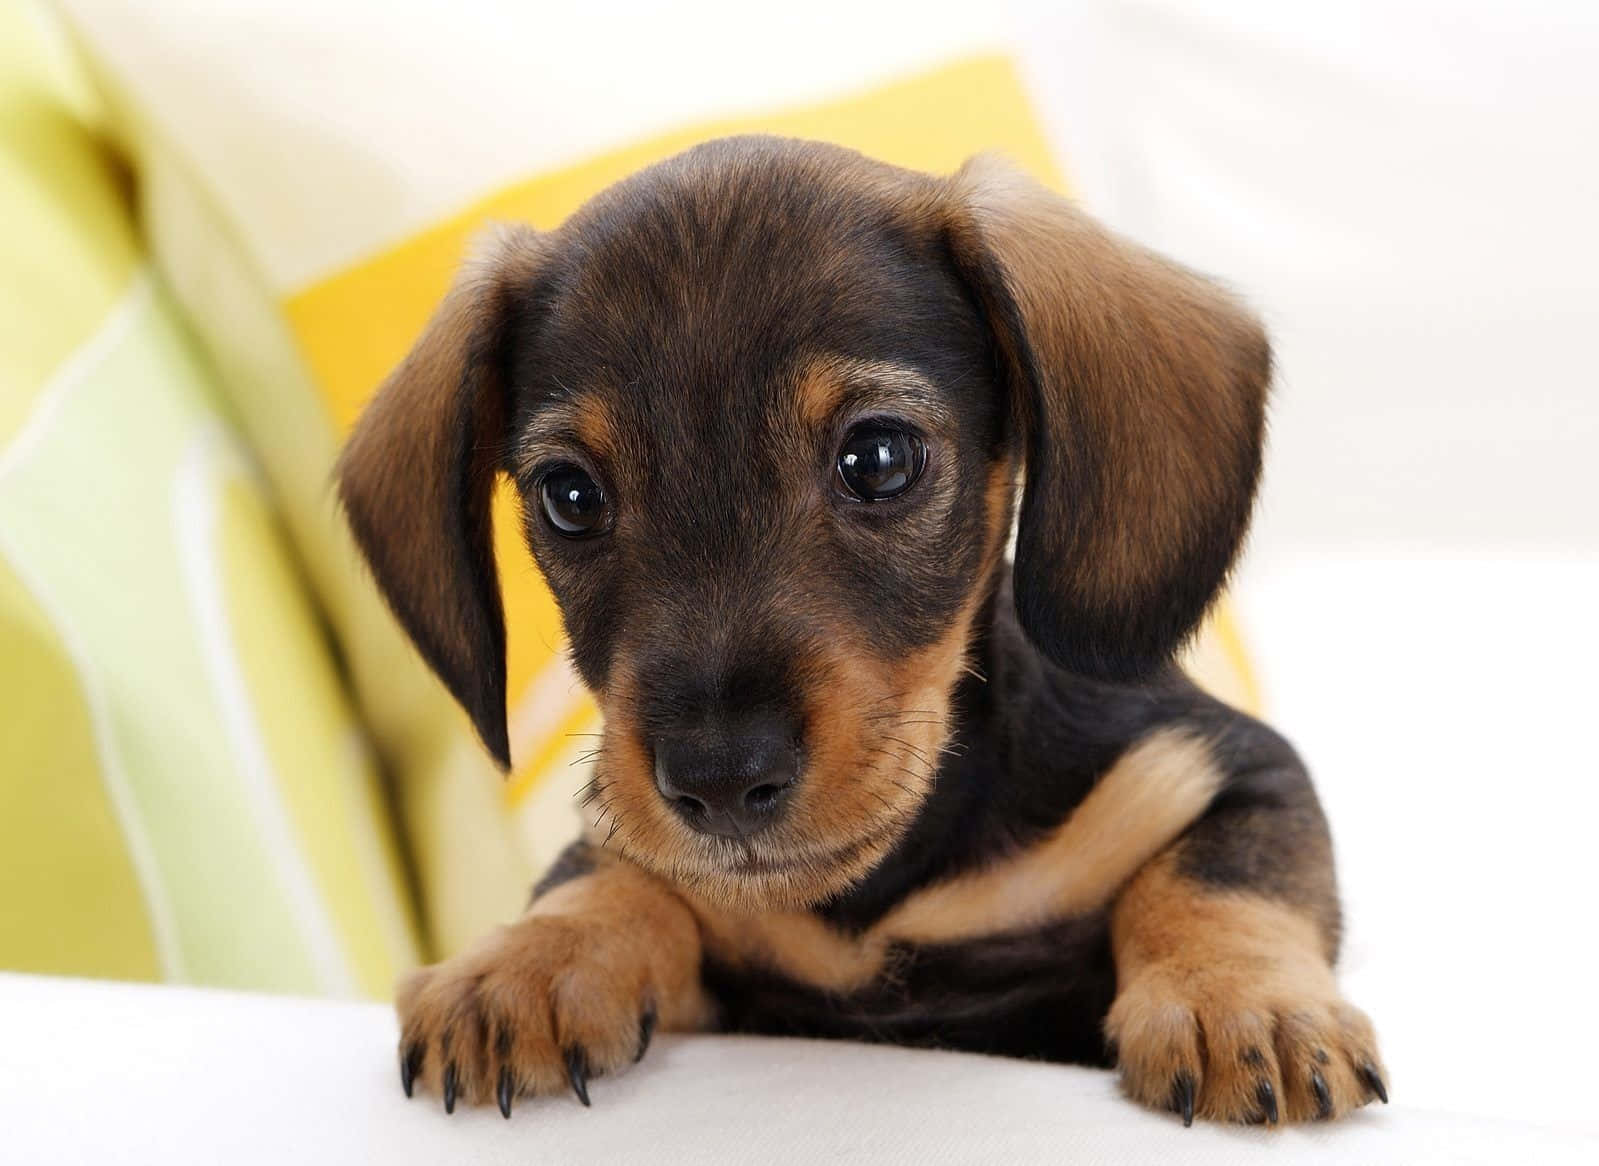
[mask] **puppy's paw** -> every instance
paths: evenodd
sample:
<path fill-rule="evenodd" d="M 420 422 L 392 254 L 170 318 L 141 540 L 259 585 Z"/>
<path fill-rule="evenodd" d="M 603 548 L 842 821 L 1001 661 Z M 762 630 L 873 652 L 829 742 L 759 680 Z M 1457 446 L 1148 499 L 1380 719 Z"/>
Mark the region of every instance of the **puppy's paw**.
<path fill-rule="evenodd" d="M 1270 974 L 1252 975 L 1241 967 L 1222 970 L 1171 959 L 1147 967 L 1118 994 L 1105 1026 L 1116 1053 L 1123 1088 L 1132 1098 L 1152 1107 L 1179 1113 L 1187 1126 L 1196 1115 L 1209 1120 L 1255 1124 L 1330 1119 L 1364 1105 L 1374 1098 L 1387 1102 L 1386 1077 L 1369 1019 L 1330 989 L 1286 985 Z"/>
<path fill-rule="evenodd" d="M 659 1020 L 683 1027 L 685 1007 L 681 970 L 657 929 L 594 916 L 532 915 L 494 933 L 465 954 L 408 975 L 397 993 L 402 1084 L 409 1096 L 418 1084 L 442 1097 L 445 1110 L 452 1113 L 458 1100 L 480 1105 L 493 1101 L 509 1119 L 514 1098 L 530 1095 L 552 1095 L 570 1088 L 584 1105 L 589 1105 L 588 1080 L 642 1059 Z"/>

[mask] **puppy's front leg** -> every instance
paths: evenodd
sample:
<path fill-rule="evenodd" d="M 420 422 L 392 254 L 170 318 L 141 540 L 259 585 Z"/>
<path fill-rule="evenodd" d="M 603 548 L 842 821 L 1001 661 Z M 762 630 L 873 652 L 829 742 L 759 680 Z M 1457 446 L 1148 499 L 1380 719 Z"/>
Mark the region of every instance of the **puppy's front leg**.
<path fill-rule="evenodd" d="M 1327 831 L 1307 778 L 1296 762 L 1256 770 L 1232 780 L 1200 821 L 1128 883 L 1112 909 L 1111 931 L 1119 991 L 1105 1024 L 1127 1093 L 1149 1105 L 1207 1119 L 1250 1123 L 1326 1119 L 1386 1096 L 1385 1074 L 1369 1019 L 1341 998 L 1332 969 L 1339 933 L 1338 907 Z"/>
<path fill-rule="evenodd" d="M 689 1030 L 703 1026 L 711 1012 L 699 981 L 701 954 L 698 927 L 688 907 L 652 876 L 581 841 L 564 854 L 552 876 L 571 875 L 553 886 L 549 877 L 524 917 L 491 933 L 464 954 L 409 975 L 398 991 L 402 1083 L 409 1095 L 416 1082 L 441 1095 L 448 1112 L 459 1098 L 475 1104 L 495 1100 L 507 1118 L 516 1096 L 553 1094 L 570 1086 L 586 1106 L 588 1077 L 622 1068 L 642 1057 L 655 1028 Z"/>

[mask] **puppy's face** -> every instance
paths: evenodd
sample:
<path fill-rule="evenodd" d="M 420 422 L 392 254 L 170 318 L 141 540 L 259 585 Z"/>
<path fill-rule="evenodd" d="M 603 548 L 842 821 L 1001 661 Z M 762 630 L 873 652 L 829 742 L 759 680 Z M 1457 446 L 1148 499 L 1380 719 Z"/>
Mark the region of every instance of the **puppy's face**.
<path fill-rule="evenodd" d="M 816 174 L 782 184 L 755 170 L 727 178 L 686 169 L 607 202 L 571 223 L 507 354 L 512 400 L 508 462 L 523 495 L 527 540 L 563 611 L 575 662 L 605 711 L 606 735 L 593 789 L 600 827 L 639 861 L 720 898 L 756 903 L 810 903 L 862 875 L 904 829 L 930 781 L 975 605 L 1002 546 L 1011 488 L 1008 428 L 990 334 L 934 231 L 917 231 L 906 209 Z"/>
<path fill-rule="evenodd" d="M 1205 284 L 1106 237 L 1048 194 L 978 170 L 944 181 L 894 170 L 825 146 L 738 139 L 689 152 L 604 193 L 555 233 L 511 233 L 462 281 L 358 429 L 342 469 L 343 493 L 357 534 L 398 614 L 504 761 L 503 633 L 487 532 L 488 483 L 501 470 L 518 483 L 528 544 L 562 608 L 575 664 L 604 709 L 607 731 L 592 790 L 602 835 L 636 861 L 704 895 L 745 908 L 810 905 L 846 889 L 894 846 L 927 794 L 949 727 L 950 698 L 1000 563 L 1019 463 L 1028 466 L 1015 586 L 1024 626 L 1059 663 L 1130 678 L 1162 664 L 1214 593 L 1242 529 L 1257 466 L 1265 349 L 1250 321 Z"/>

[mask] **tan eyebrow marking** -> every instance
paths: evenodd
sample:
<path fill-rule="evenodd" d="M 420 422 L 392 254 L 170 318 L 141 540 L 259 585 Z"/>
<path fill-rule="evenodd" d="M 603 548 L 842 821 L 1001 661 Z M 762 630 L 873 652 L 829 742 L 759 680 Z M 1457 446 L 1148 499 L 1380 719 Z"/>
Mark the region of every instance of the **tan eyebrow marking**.
<path fill-rule="evenodd" d="M 610 408 L 603 399 L 591 396 L 578 400 L 575 428 L 580 439 L 589 450 L 603 460 L 608 460 L 618 452 L 618 429 L 616 420 Z"/>
<path fill-rule="evenodd" d="M 519 437 L 512 453 L 512 461 L 517 476 L 527 476 L 545 462 L 571 456 L 574 445 L 603 462 L 619 455 L 621 445 L 619 424 L 610 406 L 596 394 L 582 394 L 551 402 L 539 408 L 531 423 Z"/>
<path fill-rule="evenodd" d="M 795 401 L 800 421 L 808 428 L 817 428 L 826 424 L 851 397 L 859 397 L 875 406 L 887 409 L 901 408 L 917 417 L 928 417 L 942 424 L 951 420 L 932 383 L 915 369 L 889 361 L 860 360 L 829 356 L 814 360 L 804 367 L 796 380 Z"/>

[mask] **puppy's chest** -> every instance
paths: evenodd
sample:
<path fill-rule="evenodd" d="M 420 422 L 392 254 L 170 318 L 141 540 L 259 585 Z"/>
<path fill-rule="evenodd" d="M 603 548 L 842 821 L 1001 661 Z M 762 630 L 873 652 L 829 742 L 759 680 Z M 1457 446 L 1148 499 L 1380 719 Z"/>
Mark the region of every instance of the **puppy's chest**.
<path fill-rule="evenodd" d="M 1108 1064 L 1100 1026 L 1114 995 L 1115 978 L 1104 911 L 1031 930 L 948 944 L 892 943 L 874 952 L 832 932 L 816 930 L 807 944 L 796 939 L 752 956 L 712 943 L 707 950 L 701 975 L 719 1007 L 721 1026 L 728 1031 L 861 1040 L 921 1047 L 936 1047 L 1096 1065 Z"/>

